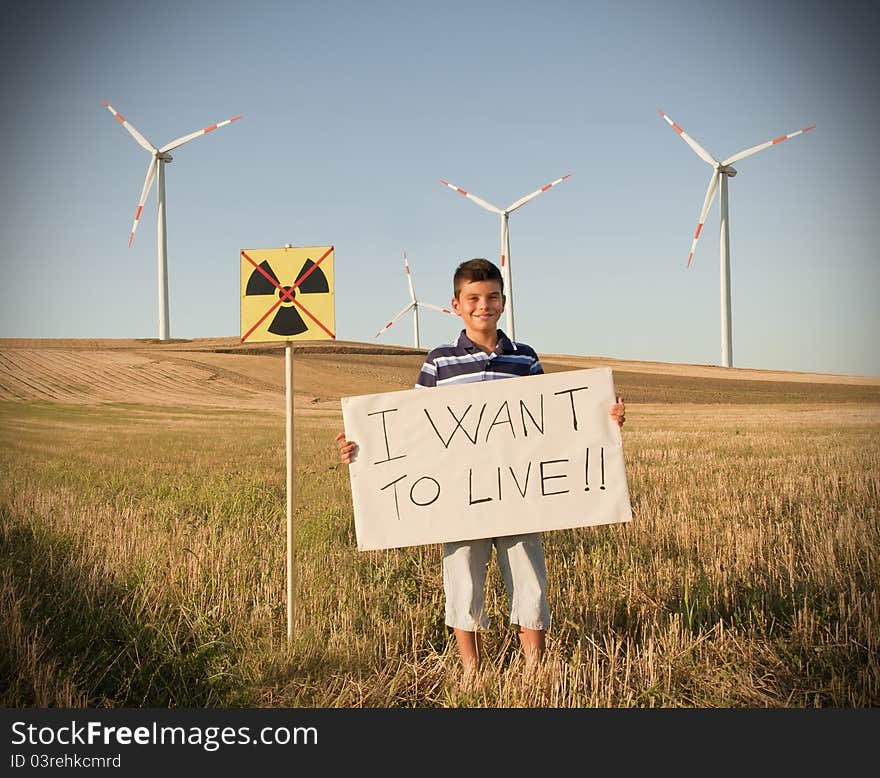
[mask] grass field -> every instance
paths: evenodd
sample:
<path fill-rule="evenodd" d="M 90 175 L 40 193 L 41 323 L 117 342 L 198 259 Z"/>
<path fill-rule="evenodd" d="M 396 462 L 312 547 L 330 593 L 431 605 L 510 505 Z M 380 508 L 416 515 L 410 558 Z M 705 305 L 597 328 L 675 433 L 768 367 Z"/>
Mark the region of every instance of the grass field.
<path fill-rule="evenodd" d="M 282 360 L 275 353 L 227 354 L 174 357 L 175 383 L 146 356 L 128 363 L 133 378 L 160 375 L 163 394 L 143 391 L 127 403 L 107 398 L 101 349 L 84 349 L 78 376 L 52 398 L 37 386 L 47 370 L 36 357 L 4 352 L 8 371 L 0 376 L 0 536 L 0 706 L 515 707 L 872 707 L 880 705 L 880 433 L 879 382 L 711 377 L 615 366 L 616 387 L 628 398 L 624 443 L 634 520 L 628 524 L 545 533 L 552 621 L 546 660 L 535 673 L 524 672 L 514 633 L 505 623 L 505 596 L 496 568 L 491 567 L 486 665 L 478 678 L 465 684 L 445 625 L 438 546 L 371 552 L 356 551 L 347 470 L 339 464 L 333 437 L 341 427 L 338 396 L 406 387 L 420 355 L 302 355 L 298 372 L 296 436 L 296 596 L 294 641 L 287 645 L 285 593 L 285 468 Z M 572 368 L 566 361 L 547 359 L 547 370 Z M 107 374 L 124 373 L 119 355 Z"/>

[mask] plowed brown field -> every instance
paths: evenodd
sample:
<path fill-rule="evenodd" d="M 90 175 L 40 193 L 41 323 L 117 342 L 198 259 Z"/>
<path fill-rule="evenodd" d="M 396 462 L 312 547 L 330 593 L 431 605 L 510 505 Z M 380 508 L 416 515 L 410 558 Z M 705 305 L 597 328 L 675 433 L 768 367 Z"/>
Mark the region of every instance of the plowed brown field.
<path fill-rule="evenodd" d="M 285 390 L 283 345 L 240 344 L 235 337 L 160 342 L 153 340 L 93 339 L 76 340 L 0 339 L 0 401 L 42 401 L 88 405 L 117 403 L 167 407 L 196 407 L 283 411 Z M 880 378 L 726 368 L 711 366 L 644 362 L 550 354 L 541 356 L 547 372 L 605 366 L 613 368 L 618 389 L 631 402 L 759 403 L 794 402 L 880 402 Z M 411 388 L 426 352 L 410 348 L 341 341 L 294 343 L 295 407 L 304 410 L 338 410 L 340 397 Z"/>

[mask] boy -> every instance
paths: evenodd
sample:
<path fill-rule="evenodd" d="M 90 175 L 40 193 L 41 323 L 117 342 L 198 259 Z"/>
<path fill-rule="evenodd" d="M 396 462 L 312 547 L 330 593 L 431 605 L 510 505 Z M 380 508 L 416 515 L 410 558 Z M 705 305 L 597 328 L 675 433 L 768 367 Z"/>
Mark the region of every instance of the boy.
<path fill-rule="evenodd" d="M 480 663 L 481 643 L 478 630 L 488 628 L 488 618 L 484 609 L 487 568 L 494 547 L 508 597 L 511 623 L 518 625 L 521 644 L 528 663 L 539 661 L 545 649 L 545 634 L 551 620 L 546 595 L 546 572 L 540 532 L 443 544 L 443 563 L 446 625 L 453 629 L 462 663 L 467 671 L 476 669 Z M 452 308 L 462 319 L 465 326 L 455 344 L 442 345 L 429 352 L 418 376 L 416 388 L 422 388 L 540 374 L 543 370 L 536 352 L 526 344 L 513 342 L 496 326 L 506 303 L 500 269 L 486 259 L 471 259 L 459 265 L 454 274 Z M 342 431 L 337 437 L 342 461 L 350 465 L 357 444 L 346 439 Z M 609 413 L 619 426 L 623 425 L 625 406 L 621 396 Z"/>

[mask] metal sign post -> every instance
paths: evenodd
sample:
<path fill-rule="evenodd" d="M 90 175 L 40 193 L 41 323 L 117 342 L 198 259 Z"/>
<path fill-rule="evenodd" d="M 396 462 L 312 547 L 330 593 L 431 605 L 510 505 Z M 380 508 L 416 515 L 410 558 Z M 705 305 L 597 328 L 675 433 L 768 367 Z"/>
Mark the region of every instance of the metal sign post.
<path fill-rule="evenodd" d="M 320 340 L 335 339 L 334 280 L 334 246 L 297 247 L 287 244 L 284 248 L 240 250 L 241 297 L 240 320 L 241 342 L 285 341 L 286 425 L 286 532 L 287 538 L 286 571 L 287 639 L 292 644 L 296 611 L 295 602 L 294 536 L 294 481 L 295 469 L 293 340 Z"/>
<path fill-rule="evenodd" d="M 287 639 L 290 644 L 293 639 L 293 629 L 295 609 L 295 588 L 293 559 L 294 537 L 293 522 L 294 494 L 294 379 L 292 345 L 288 342 L 285 349 L 286 383 L 286 498 L 287 520 L 287 561 L 286 566 L 287 588 Z"/>

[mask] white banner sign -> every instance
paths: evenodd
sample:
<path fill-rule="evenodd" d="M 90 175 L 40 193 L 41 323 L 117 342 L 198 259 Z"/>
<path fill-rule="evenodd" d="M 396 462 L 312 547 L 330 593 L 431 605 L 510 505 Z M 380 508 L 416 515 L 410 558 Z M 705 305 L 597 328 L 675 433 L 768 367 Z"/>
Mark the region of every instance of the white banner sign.
<path fill-rule="evenodd" d="M 360 550 L 382 549 L 630 521 L 632 517 L 620 429 L 608 415 L 616 397 L 610 368 L 602 368 L 345 398 L 341 399 L 346 437 L 359 445 L 350 472 L 357 543 Z"/>

